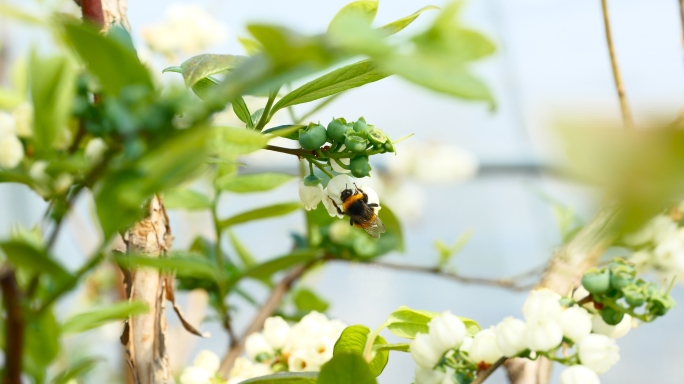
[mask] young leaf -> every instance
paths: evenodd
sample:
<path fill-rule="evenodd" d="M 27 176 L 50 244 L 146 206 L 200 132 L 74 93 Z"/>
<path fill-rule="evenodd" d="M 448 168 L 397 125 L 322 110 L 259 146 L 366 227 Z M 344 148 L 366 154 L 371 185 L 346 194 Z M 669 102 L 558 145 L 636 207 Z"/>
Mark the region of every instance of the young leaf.
<path fill-rule="evenodd" d="M 383 26 L 378 28 L 378 29 L 382 34 L 387 36 L 398 33 L 409 25 L 420 16 L 421 13 L 428 10 L 440 10 L 440 8 L 431 4 L 420 9 L 414 13 L 400 19 L 394 21 Z"/>
<path fill-rule="evenodd" d="M 298 264 L 302 264 L 312 260 L 319 255 L 319 251 L 314 249 L 295 251 L 290 254 L 272 259 L 261 264 L 255 266 L 244 273 L 242 277 L 247 277 L 262 280 L 268 278 L 278 272 L 292 267 Z"/>
<path fill-rule="evenodd" d="M 47 253 L 44 249 L 25 241 L 17 240 L 11 240 L 0 243 L 0 247 L 9 261 L 17 267 L 24 268 L 32 272 L 44 272 L 48 274 L 58 282 L 66 282 L 72 280 L 73 276 L 61 265 L 51 257 Z"/>
<path fill-rule="evenodd" d="M 266 191 L 274 189 L 293 179 L 293 175 L 281 173 L 256 173 L 258 174 L 238 175 L 227 175 L 220 178 L 216 181 L 216 187 L 221 190 L 237 193 L 245 193 Z"/>
<path fill-rule="evenodd" d="M 377 13 L 378 4 L 378 0 L 364 0 L 362 1 L 355 1 L 346 5 L 338 11 L 329 24 L 328 29 L 328 33 L 342 29 L 347 25 L 347 21 L 351 19 L 362 21 L 367 27 L 371 25 Z"/>
<path fill-rule="evenodd" d="M 118 264 L 131 269 L 148 267 L 170 272 L 174 272 L 178 277 L 190 277 L 207 279 L 216 282 L 220 281 L 222 277 L 219 270 L 216 269 L 216 266 L 204 258 L 197 256 L 171 254 L 172 256 L 161 258 L 153 258 L 142 256 L 121 256 L 114 259 Z"/>
<path fill-rule="evenodd" d="M 212 75 L 230 70 L 245 62 L 248 58 L 244 56 L 231 55 L 203 54 L 190 58 L 181 64 L 182 73 L 186 84 L 189 88 L 193 86 L 200 80 L 206 78 Z"/>
<path fill-rule="evenodd" d="M 344 329 L 338 340 L 335 344 L 333 352 L 333 356 L 344 354 L 355 354 L 362 357 L 370 330 L 366 326 L 360 325 L 353 325 Z M 377 377 L 381 374 L 388 362 L 389 356 L 389 352 L 382 350 L 376 350 L 375 356 L 368 365 L 373 375 Z M 374 346 L 378 345 L 387 345 L 385 339 L 377 335 L 374 341 Z"/>
<path fill-rule="evenodd" d="M 272 113 L 283 108 L 316 100 L 373 82 L 383 79 L 390 75 L 379 70 L 377 64 L 369 60 L 364 60 L 359 62 L 340 68 L 303 85 L 286 95 L 276 103 L 272 109 Z"/>
<path fill-rule="evenodd" d="M 146 303 L 139 301 L 122 301 L 103 308 L 92 310 L 87 312 L 74 315 L 65 320 L 62 326 L 62 332 L 66 334 L 71 333 L 78 333 L 86 331 L 90 329 L 96 328 L 110 322 L 123 320 L 129 317 L 147 313 L 149 309 Z"/>
<path fill-rule="evenodd" d="M 254 40 L 248 38 L 242 37 L 238 37 L 238 39 L 241 44 L 249 56 L 253 56 L 259 53 L 263 50 L 263 48 L 260 43 Z"/>
<path fill-rule="evenodd" d="M 376 351 L 393 351 L 410 352 L 410 344 L 408 343 L 386 344 L 384 344 L 374 343 L 373 350 Z"/>
<path fill-rule="evenodd" d="M 270 138 L 257 132 L 243 128 L 225 127 L 216 127 L 214 130 L 215 137 L 212 141 L 214 147 L 217 152 L 230 154 L 235 156 L 250 153 L 266 147 L 267 143 Z"/>
<path fill-rule="evenodd" d="M 100 358 L 84 358 L 71 365 L 67 368 L 55 375 L 55 376 L 52 380 L 52 384 L 66 384 L 70 382 L 73 383 L 73 379 L 76 379 L 84 375 L 93 369 L 97 363 L 104 361 L 104 359 Z"/>
<path fill-rule="evenodd" d="M 37 146 L 41 149 L 50 149 L 61 130 L 66 129 L 67 123 L 71 113 L 75 79 L 75 70 L 67 58 L 57 56 L 49 58 L 39 58 L 34 52 L 31 56 L 29 69 L 31 80 L 31 96 L 34 108 L 34 135 Z"/>
<path fill-rule="evenodd" d="M 299 136 L 299 130 L 307 126 L 303 125 L 282 125 L 276 127 L 270 128 L 262 131 L 262 134 L 268 134 L 273 136 L 282 137 L 293 140 L 298 140 Z"/>
<path fill-rule="evenodd" d="M 210 208 L 212 204 L 209 198 L 205 195 L 196 191 L 185 188 L 175 188 L 164 192 L 163 198 L 164 200 L 164 206 L 168 209 L 202 210 Z"/>
<path fill-rule="evenodd" d="M 153 83 L 145 66 L 141 64 L 136 54 L 126 47 L 113 39 L 102 35 L 94 28 L 86 24 L 66 22 L 64 28 L 67 40 L 80 56 L 88 65 L 88 69 L 99 79 L 104 91 L 113 94 L 118 94 L 122 88 L 131 85 L 141 85 L 149 89 L 153 89 Z"/>
<path fill-rule="evenodd" d="M 253 378 L 245 381 L 241 381 L 240 384 L 316 384 L 319 373 L 317 372 L 281 372 L 275 374 Z"/>
<path fill-rule="evenodd" d="M 375 377 L 368 364 L 361 355 L 350 353 L 341 353 L 333 356 L 333 358 L 321 367 L 317 383 L 320 384 L 377 384 Z"/>
<path fill-rule="evenodd" d="M 238 118 L 243 122 L 246 123 L 249 128 L 253 128 L 253 124 L 250 112 L 243 98 L 239 97 L 232 102 L 233 110 Z"/>
<path fill-rule="evenodd" d="M 316 294 L 315 292 L 307 288 L 301 288 L 293 293 L 293 301 L 298 310 L 301 312 L 307 313 L 313 311 L 321 312 L 325 312 L 329 307 L 329 303 Z"/>
<path fill-rule="evenodd" d="M 429 311 L 412 309 L 402 305 L 398 310 L 391 313 L 385 324 L 390 331 L 397 336 L 404 338 L 413 339 L 417 333 L 428 333 L 428 324 L 431 319 L 439 315 L 439 313 Z M 465 324 L 468 336 L 473 336 L 482 329 L 478 323 L 471 319 L 458 316 Z"/>
<path fill-rule="evenodd" d="M 198 97 L 203 100 L 208 100 L 210 96 L 212 90 L 214 90 L 216 86 L 219 82 L 210 76 L 205 78 L 201 79 L 194 84 L 191 88 Z"/>
<path fill-rule="evenodd" d="M 24 360 L 34 367 L 39 369 L 43 369 L 48 366 L 58 355 L 60 348 L 59 340 L 60 334 L 60 330 L 52 311 L 48 311 L 37 317 L 31 316 L 25 323 Z"/>
<path fill-rule="evenodd" d="M 252 267 L 256 265 L 256 261 L 254 257 L 251 253 L 237 237 L 232 231 L 228 231 L 228 236 L 231 243 L 235 251 L 245 267 Z"/>
<path fill-rule="evenodd" d="M 290 203 L 282 203 L 255 209 L 242 213 L 221 221 L 220 224 L 221 228 L 224 228 L 243 223 L 255 220 L 277 217 L 288 214 L 302 207 L 301 204 L 297 202 L 292 202 Z"/>

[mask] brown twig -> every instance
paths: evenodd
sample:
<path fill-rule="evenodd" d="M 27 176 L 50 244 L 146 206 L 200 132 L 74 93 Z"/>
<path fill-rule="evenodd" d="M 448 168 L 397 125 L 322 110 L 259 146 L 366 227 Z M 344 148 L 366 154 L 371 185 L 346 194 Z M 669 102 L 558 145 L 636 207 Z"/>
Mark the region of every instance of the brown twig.
<path fill-rule="evenodd" d="M 312 156 L 316 156 L 316 152 L 314 151 L 307 150 L 303 149 L 295 149 L 280 147 L 279 146 L 267 145 L 265 149 L 267 150 L 289 154 L 299 156 L 307 155 Z"/>
<path fill-rule="evenodd" d="M 609 52 L 613 75 L 621 109 L 624 124 L 626 128 L 631 130 L 634 129 L 634 124 L 632 114 L 627 99 L 624 88 L 624 86 L 618 65 L 613 42 L 607 4 L 607 0 L 601 0 L 605 32 Z"/>
<path fill-rule="evenodd" d="M 236 344 L 230 348 L 228 352 L 222 361 L 219 370 L 220 376 L 227 377 L 229 371 L 238 356 L 242 353 L 247 336 L 262 329 L 265 321 L 269 317 L 277 310 L 284 296 L 290 289 L 294 282 L 301 277 L 309 266 L 303 265 L 293 269 L 275 286 L 267 300 L 261 307 L 253 319 L 249 327 L 244 332 Z"/>
<path fill-rule="evenodd" d="M 2 289 L 3 302 L 6 309 L 5 329 L 6 333 L 5 338 L 6 347 L 5 352 L 5 376 L 3 382 L 5 384 L 21 384 L 23 339 L 24 333 L 24 324 L 22 310 L 20 302 L 20 292 L 17 286 L 16 277 L 14 272 L 9 266 L 5 265 L 0 270 L 0 286 Z"/>
<path fill-rule="evenodd" d="M 101 29 L 105 26 L 105 21 L 103 9 L 102 5 L 101 0 L 81 0 L 82 16 L 83 20 L 87 21 L 97 26 Z"/>
<path fill-rule="evenodd" d="M 525 278 L 533 276 L 538 273 L 544 268 L 538 268 L 507 278 L 501 278 L 497 279 L 491 278 L 465 276 L 445 271 L 435 267 L 427 267 L 415 265 L 400 264 L 376 261 L 359 261 L 360 264 L 404 271 L 432 274 L 444 278 L 466 284 L 474 284 L 500 287 L 516 291 L 524 291 L 532 288 L 533 284 L 520 285 L 519 281 Z M 351 261 L 336 258 L 331 261 Z"/>
<path fill-rule="evenodd" d="M 478 373 L 476 377 L 471 383 L 472 384 L 479 384 L 483 382 L 497 369 L 509 358 L 506 357 L 501 357 L 500 359 L 495 362 L 495 363 L 485 370 L 483 371 Z"/>

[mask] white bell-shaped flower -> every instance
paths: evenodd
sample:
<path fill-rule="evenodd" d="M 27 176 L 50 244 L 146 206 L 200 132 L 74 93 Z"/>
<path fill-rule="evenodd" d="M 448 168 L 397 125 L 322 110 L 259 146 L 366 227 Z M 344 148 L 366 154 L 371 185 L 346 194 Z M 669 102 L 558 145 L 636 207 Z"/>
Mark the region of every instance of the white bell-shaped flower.
<path fill-rule="evenodd" d="M 472 346 L 473 341 L 473 337 L 467 336 L 466 335 L 463 342 L 459 348 L 459 350 L 466 353 L 470 353 L 470 350 Z"/>
<path fill-rule="evenodd" d="M 272 355 L 274 351 L 272 347 L 266 340 L 262 334 L 258 332 L 256 332 L 249 335 L 245 341 L 245 351 L 249 358 L 256 361 L 258 356 L 262 354 Z"/>
<path fill-rule="evenodd" d="M 335 201 L 338 205 L 342 205 L 341 194 L 345 189 L 353 189 L 356 187 L 354 186 L 355 180 L 347 175 L 337 175 L 330 180 L 326 188 L 326 194 Z"/>
<path fill-rule="evenodd" d="M 576 343 L 591 333 L 592 329 L 592 315 L 584 308 L 578 306 L 574 306 L 569 308 L 564 309 L 561 314 L 560 323 L 564 336 Z"/>
<path fill-rule="evenodd" d="M 213 377 L 214 377 L 214 373 L 207 370 L 201 367 L 193 366 L 187 366 L 183 371 L 180 376 L 180 384 L 210 384 Z"/>
<path fill-rule="evenodd" d="M 600 384 L 600 380 L 597 374 L 593 371 L 587 367 L 582 365 L 575 365 L 566 368 L 561 372 L 560 376 L 560 380 L 561 384 Z"/>
<path fill-rule="evenodd" d="M 563 330 L 559 323 L 549 320 L 544 321 L 540 320 L 536 320 L 532 321 L 528 321 L 525 336 L 528 348 L 533 351 L 547 351 L 556 348 L 561 344 L 563 337 Z"/>
<path fill-rule="evenodd" d="M 273 316 L 275 317 L 270 317 L 265 320 L 264 327 L 262 333 L 268 344 L 275 349 L 282 349 L 286 343 L 290 330 L 289 324 L 280 316 Z"/>
<path fill-rule="evenodd" d="M 527 344 L 525 336 L 526 328 L 526 323 L 523 321 L 510 316 L 506 318 L 496 326 L 496 339 L 499 350 L 507 357 L 513 357 L 527 349 Z"/>
<path fill-rule="evenodd" d="M 288 359 L 288 363 L 289 371 L 294 372 L 317 371 L 320 369 L 320 366 L 315 363 L 316 358 L 312 354 L 302 350 L 298 350 L 291 354 Z"/>
<path fill-rule="evenodd" d="M 272 374 L 273 372 L 270 366 L 266 364 L 260 363 L 256 363 L 252 368 L 251 374 L 250 378 L 265 376 Z"/>
<path fill-rule="evenodd" d="M 324 190 L 321 184 L 317 184 L 312 186 L 306 185 L 304 181 L 301 181 L 299 188 L 299 195 L 301 199 L 304 204 L 305 209 L 308 211 L 315 209 L 322 200 L 324 196 Z"/>
<path fill-rule="evenodd" d="M 238 357 L 235 361 L 231 370 L 229 374 L 231 378 L 244 378 L 241 380 L 245 380 L 248 378 L 252 377 L 252 372 L 254 368 L 254 363 L 248 359 L 244 357 Z"/>
<path fill-rule="evenodd" d="M 618 362 L 620 358 L 619 353 L 619 348 L 615 340 L 604 335 L 596 334 L 590 334 L 579 342 L 577 346 L 581 364 L 589 368 L 598 374 L 602 374 L 609 370 L 612 366 Z"/>
<path fill-rule="evenodd" d="M 84 151 L 84 157 L 92 164 L 98 163 L 101 159 L 103 155 L 107 148 L 107 144 L 105 142 L 102 138 L 93 138 L 88 142 Z"/>
<path fill-rule="evenodd" d="M 429 334 L 417 334 L 410 346 L 410 352 L 412 357 L 417 364 L 422 367 L 431 369 L 442 359 L 442 353 L 440 353 L 439 348 L 433 344 L 433 341 Z"/>
<path fill-rule="evenodd" d="M 0 168 L 9 169 L 15 168 L 20 163 L 24 156 L 24 150 L 21 141 L 13 134 L 6 134 L 4 135 L 0 134 Z"/>
<path fill-rule="evenodd" d="M 15 121 L 16 135 L 24 138 L 31 137 L 33 133 L 34 117 L 34 112 L 33 105 L 27 102 L 24 102 L 18 106 L 12 111 L 12 115 Z"/>
<path fill-rule="evenodd" d="M 211 351 L 207 350 L 201 350 L 198 354 L 193 361 L 194 366 L 203 368 L 208 371 L 213 373 L 217 371 L 220 365 L 220 359 L 216 354 Z"/>
<path fill-rule="evenodd" d="M 462 320 L 448 311 L 447 311 L 432 319 L 428 324 L 429 330 L 429 334 L 432 340 L 432 345 L 436 347 L 438 351 L 442 354 L 451 349 L 459 347 L 462 343 L 466 335 L 466 327 Z"/>
<path fill-rule="evenodd" d="M 560 295 L 548 289 L 538 289 L 530 292 L 529 296 L 524 303 L 522 311 L 524 316 L 527 321 L 535 321 L 533 320 L 545 321 L 550 320 L 555 321 L 559 321 L 562 308 L 559 301 Z"/>
<path fill-rule="evenodd" d="M 592 316 L 591 323 L 592 321 L 592 331 L 597 334 L 601 334 L 607 336 L 611 338 L 616 339 L 620 338 L 626 335 L 630 330 L 632 326 L 632 317 L 626 313 L 621 321 L 621 322 L 616 325 L 610 325 L 605 322 L 600 315 L 597 314 Z"/>
<path fill-rule="evenodd" d="M 504 355 L 498 347 L 496 333 L 494 329 L 490 328 L 481 331 L 474 336 L 472 344 L 470 347 L 469 357 L 477 363 L 492 364 Z"/>
<path fill-rule="evenodd" d="M 0 137 L 14 135 L 16 135 L 16 123 L 15 119 L 13 115 L 3 111 L 0 111 Z"/>

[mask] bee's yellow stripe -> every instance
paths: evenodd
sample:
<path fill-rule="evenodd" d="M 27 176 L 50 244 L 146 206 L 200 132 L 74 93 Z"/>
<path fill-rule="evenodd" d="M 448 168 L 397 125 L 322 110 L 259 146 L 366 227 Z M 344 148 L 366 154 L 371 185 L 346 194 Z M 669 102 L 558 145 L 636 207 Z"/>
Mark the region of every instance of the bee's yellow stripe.
<path fill-rule="evenodd" d="M 377 217 L 377 216 L 375 213 L 368 221 L 362 222 L 361 223 L 357 221 L 355 224 L 356 227 L 364 229 L 370 226 L 374 223 Z"/>
<path fill-rule="evenodd" d="M 345 201 L 343 203 L 343 210 L 346 212 L 349 206 L 355 202 L 363 199 L 363 195 L 362 193 L 358 193 L 351 196 Z"/>

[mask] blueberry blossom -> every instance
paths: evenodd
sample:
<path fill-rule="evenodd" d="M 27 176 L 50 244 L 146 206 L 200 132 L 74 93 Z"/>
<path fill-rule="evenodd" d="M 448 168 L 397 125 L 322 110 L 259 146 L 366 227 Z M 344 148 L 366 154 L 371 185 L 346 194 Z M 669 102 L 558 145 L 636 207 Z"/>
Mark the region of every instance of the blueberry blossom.
<path fill-rule="evenodd" d="M 590 334 L 578 343 L 578 352 L 580 361 L 582 365 L 586 366 L 598 374 L 602 374 L 609 370 L 615 364 L 619 361 L 619 348 L 614 340 L 605 335 L 595 334 Z"/>
<path fill-rule="evenodd" d="M 573 306 L 562 311 L 560 322 L 563 334 L 567 338 L 576 343 L 591 333 L 592 329 L 592 315 L 584 308 L 577 306 Z"/>
<path fill-rule="evenodd" d="M 527 347 L 525 336 L 526 329 L 527 327 L 524 321 L 508 316 L 496 326 L 496 339 L 499 350 L 507 357 L 513 357 L 525 350 Z"/>
<path fill-rule="evenodd" d="M 469 349 L 469 357 L 478 364 L 483 364 L 488 365 L 492 364 L 504 355 L 503 354 L 497 344 L 497 338 L 494 328 L 490 329 L 486 329 L 479 332 L 474 336 L 472 344 Z"/>
<path fill-rule="evenodd" d="M 581 365 L 574 365 L 576 366 L 571 366 L 563 370 L 560 375 L 560 380 L 561 384 L 600 384 L 600 380 L 597 374 L 589 368 L 585 366 Z"/>
<path fill-rule="evenodd" d="M 434 318 L 428 323 L 429 330 L 429 334 L 431 338 L 432 344 L 442 354 L 451 349 L 459 347 L 462 343 L 466 335 L 466 327 L 462 320 L 448 311 L 447 311 Z"/>
<path fill-rule="evenodd" d="M 324 191 L 319 178 L 313 175 L 309 175 L 300 183 L 299 190 L 299 195 L 307 211 L 315 209 L 324 197 Z"/>

